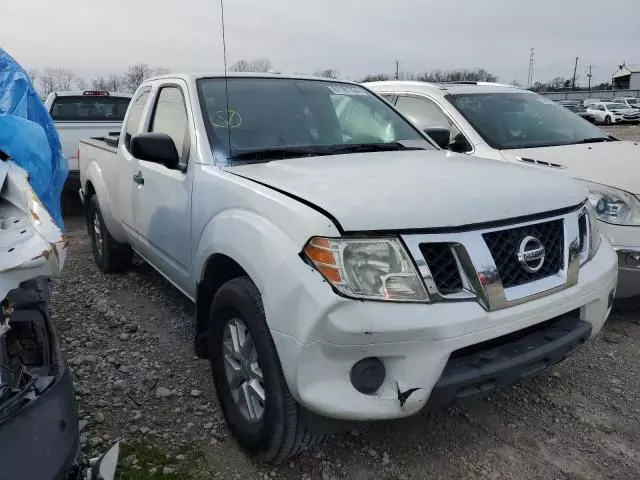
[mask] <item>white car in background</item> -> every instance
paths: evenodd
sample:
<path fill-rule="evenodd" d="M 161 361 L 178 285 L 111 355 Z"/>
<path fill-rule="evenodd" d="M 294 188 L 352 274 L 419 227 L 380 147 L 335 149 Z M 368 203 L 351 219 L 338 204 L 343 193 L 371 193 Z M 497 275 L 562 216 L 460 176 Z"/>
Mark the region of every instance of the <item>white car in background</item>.
<path fill-rule="evenodd" d="M 635 123 L 640 122 L 640 110 L 628 106 L 624 103 L 621 103 L 617 102 L 602 102 L 590 105 L 587 110 L 588 113 L 594 115 L 596 123 L 601 123 L 606 125 L 622 123 Z"/>
<path fill-rule="evenodd" d="M 616 103 L 622 103 L 626 105 L 630 108 L 640 109 L 640 98 L 630 97 L 625 97 L 621 98 L 617 98 L 615 99 Z"/>
<path fill-rule="evenodd" d="M 580 180 L 587 186 L 600 223 L 601 230 L 618 252 L 619 268 L 618 299 L 640 296 L 640 142 L 620 141 L 554 102 L 532 92 L 505 85 L 487 84 L 437 84 L 404 81 L 368 82 L 368 87 L 386 99 L 435 140 L 443 148 L 470 155 L 528 165 L 564 174 Z"/>

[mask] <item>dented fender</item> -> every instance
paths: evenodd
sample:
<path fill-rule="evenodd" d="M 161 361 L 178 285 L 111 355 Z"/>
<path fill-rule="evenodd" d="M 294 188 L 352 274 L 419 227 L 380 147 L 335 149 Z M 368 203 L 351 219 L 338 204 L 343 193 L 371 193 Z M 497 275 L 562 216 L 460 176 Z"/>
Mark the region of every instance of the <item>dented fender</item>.
<path fill-rule="evenodd" d="M 61 273 L 66 255 L 68 242 L 30 185 L 27 172 L 12 161 L 0 162 L 0 299 L 4 299 L 9 291 L 20 286 L 21 282 L 41 276 L 58 277 Z"/>

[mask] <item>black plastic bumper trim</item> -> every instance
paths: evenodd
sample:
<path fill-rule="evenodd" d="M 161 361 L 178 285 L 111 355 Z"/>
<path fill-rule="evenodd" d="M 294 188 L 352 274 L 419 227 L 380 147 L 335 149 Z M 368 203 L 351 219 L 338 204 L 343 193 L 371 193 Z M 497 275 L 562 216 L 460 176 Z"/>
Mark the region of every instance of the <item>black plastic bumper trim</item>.
<path fill-rule="evenodd" d="M 432 410 L 444 407 L 459 400 L 485 395 L 497 389 L 508 386 L 539 373 L 552 365 L 560 362 L 575 352 L 591 337 L 592 325 L 582 320 L 568 316 L 562 316 L 533 328 L 524 335 L 513 334 L 502 337 L 505 341 L 501 343 L 500 338 L 491 340 L 485 349 L 475 346 L 454 352 L 447 364 L 440 379 L 433 388 L 427 404 L 427 409 Z"/>
<path fill-rule="evenodd" d="M 39 397 L 21 410 L 0 424 L 0 479 L 7 480 L 37 479 L 42 480 L 61 480 L 67 478 L 67 471 L 72 467 L 78 451 L 79 443 L 78 420 L 74 389 L 70 372 L 67 367 L 58 381 Z"/>

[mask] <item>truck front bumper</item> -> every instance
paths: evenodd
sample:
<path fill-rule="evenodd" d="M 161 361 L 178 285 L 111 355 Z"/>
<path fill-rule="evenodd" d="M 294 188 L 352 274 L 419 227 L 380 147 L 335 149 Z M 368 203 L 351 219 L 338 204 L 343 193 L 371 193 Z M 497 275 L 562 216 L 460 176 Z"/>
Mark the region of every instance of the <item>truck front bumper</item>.
<path fill-rule="evenodd" d="M 31 479 L 46 480 L 75 480 L 79 471 L 75 463 L 79 450 L 78 420 L 74 389 L 70 372 L 67 367 L 64 372 L 54 385 L 50 386 L 42 395 L 0 424 L 0 443 L 2 450 L 1 478 L 7 480 Z"/>
<path fill-rule="evenodd" d="M 420 304 L 354 301 L 339 297 L 324 283 L 315 285 L 309 276 L 303 292 L 295 292 L 298 300 L 277 311 L 266 311 L 269 319 L 276 315 L 293 323 L 303 315 L 314 319 L 296 323 L 309 326 L 285 333 L 272 325 L 271 333 L 279 353 L 284 373 L 293 396 L 305 407 L 318 415 L 340 419 L 363 421 L 404 417 L 417 413 L 425 407 L 440 407 L 456 399 L 485 393 L 536 373 L 571 354 L 585 341 L 599 332 L 610 312 L 617 283 L 617 259 L 613 248 L 605 241 L 593 259 L 581 268 L 577 285 L 535 300 L 498 311 L 487 311 L 474 301 Z M 351 371 L 356 363 L 371 356 L 384 364 L 384 379 L 374 394 L 359 393 L 352 382 Z M 267 299 L 266 306 L 269 310 L 275 306 Z M 316 272 L 308 272 L 315 278 L 320 278 Z"/>
<path fill-rule="evenodd" d="M 616 293 L 616 299 L 625 299 L 640 296 L 640 227 L 636 226 L 622 226 L 607 224 L 600 222 L 601 232 L 610 242 L 614 247 L 618 256 L 618 285 Z"/>

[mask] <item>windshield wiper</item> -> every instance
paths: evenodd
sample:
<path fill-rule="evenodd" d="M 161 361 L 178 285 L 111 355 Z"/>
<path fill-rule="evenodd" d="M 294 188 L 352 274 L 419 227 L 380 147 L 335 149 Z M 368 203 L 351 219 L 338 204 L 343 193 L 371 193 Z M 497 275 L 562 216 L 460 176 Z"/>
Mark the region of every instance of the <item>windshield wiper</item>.
<path fill-rule="evenodd" d="M 231 155 L 231 160 L 254 160 L 258 161 L 301 157 L 318 155 L 318 147 L 277 147 L 271 148 L 245 150 Z"/>
<path fill-rule="evenodd" d="M 406 145 L 399 142 L 386 142 L 382 143 L 374 143 L 352 144 L 337 145 L 328 147 L 326 147 L 326 151 L 333 154 L 344 153 L 354 153 L 367 152 L 388 151 L 413 150 L 423 150 L 426 148 L 415 145 Z"/>
<path fill-rule="evenodd" d="M 424 150 L 424 147 L 409 145 L 405 145 L 400 142 L 387 142 L 383 143 L 345 144 L 339 145 L 296 147 L 280 147 L 260 149 L 246 150 L 235 153 L 231 156 L 231 160 L 265 161 L 279 159 L 338 154 L 385 151 L 414 150 Z"/>
<path fill-rule="evenodd" d="M 576 142 L 574 143 L 579 144 L 596 143 L 612 141 L 612 139 L 608 137 L 594 137 L 592 138 L 587 138 Z"/>

